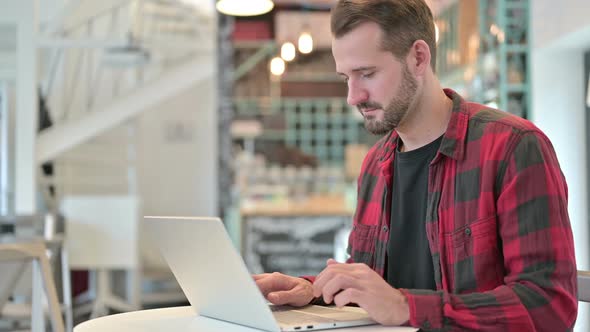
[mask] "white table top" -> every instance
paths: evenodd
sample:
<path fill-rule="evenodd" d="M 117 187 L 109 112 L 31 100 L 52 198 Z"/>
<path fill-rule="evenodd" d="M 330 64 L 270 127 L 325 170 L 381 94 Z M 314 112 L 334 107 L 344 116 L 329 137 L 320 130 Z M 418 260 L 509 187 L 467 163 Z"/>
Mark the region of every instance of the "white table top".
<path fill-rule="evenodd" d="M 107 316 L 84 322 L 74 328 L 74 332 L 100 332 L 104 331 L 115 332 L 123 331 L 128 332 L 143 331 L 175 331 L 198 332 L 259 332 L 259 330 L 204 317 L 200 316 L 196 316 L 193 310 L 189 305 L 185 307 L 178 307 L 148 310 L 139 311 Z M 404 327 L 388 327 L 377 325 L 369 326 L 345 328 L 333 330 L 340 332 L 403 332 L 418 331 L 414 328 Z"/>

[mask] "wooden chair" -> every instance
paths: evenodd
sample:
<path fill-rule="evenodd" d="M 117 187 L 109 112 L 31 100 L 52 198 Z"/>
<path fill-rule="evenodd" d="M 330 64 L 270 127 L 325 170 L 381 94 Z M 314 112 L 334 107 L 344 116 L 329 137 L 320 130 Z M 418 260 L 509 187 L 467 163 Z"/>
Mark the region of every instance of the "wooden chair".
<path fill-rule="evenodd" d="M 53 276 L 48 259 L 44 242 L 40 240 L 22 241 L 17 240 L 9 242 L 0 242 L 0 271 L 2 271 L 0 281 L 0 310 L 7 301 L 16 283 L 27 263 L 31 262 L 33 275 L 32 296 L 31 328 L 33 332 L 44 331 L 45 321 L 43 305 L 43 290 L 45 293 L 48 304 L 48 312 L 52 330 L 56 332 L 64 332 L 64 324 L 60 305 L 58 299 Z"/>
<path fill-rule="evenodd" d="M 578 271 L 578 300 L 582 302 L 589 302 L 590 304 L 590 271 Z"/>

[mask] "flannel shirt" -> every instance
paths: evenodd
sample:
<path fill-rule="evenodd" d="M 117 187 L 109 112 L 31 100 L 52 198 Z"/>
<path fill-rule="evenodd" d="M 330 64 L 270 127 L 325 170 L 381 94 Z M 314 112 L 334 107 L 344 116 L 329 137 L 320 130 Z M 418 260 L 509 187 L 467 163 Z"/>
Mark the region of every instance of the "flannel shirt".
<path fill-rule="evenodd" d="M 567 186 L 549 138 L 530 122 L 505 112 L 491 109 L 479 104 L 464 101 L 456 92 L 445 88 L 445 94 L 454 101 L 452 115 L 439 149 L 429 168 L 426 231 L 432 256 L 437 290 L 400 289 L 407 298 L 410 310 L 409 325 L 430 331 L 566 331 L 572 329 L 577 316 L 577 274 L 572 233 L 567 210 Z M 349 262 L 364 263 L 383 276 L 385 269 L 391 211 L 391 196 L 394 153 L 399 137 L 394 130 L 374 145 L 365 158 L 358 181 L 358 201 L 349 243 Z"/>

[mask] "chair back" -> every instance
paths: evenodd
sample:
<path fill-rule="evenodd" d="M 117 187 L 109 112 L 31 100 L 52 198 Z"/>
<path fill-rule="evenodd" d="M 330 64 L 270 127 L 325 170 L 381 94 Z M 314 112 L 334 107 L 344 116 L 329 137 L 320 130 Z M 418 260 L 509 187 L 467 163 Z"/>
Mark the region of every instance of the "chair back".
<path fill-rule="evenodd" d="M 10 260 L 4 261 L 0 260 L 0 313 L 8 301 L 18 281 L 23 273 L 26 269 L 28 262 L 21 260 Z"/>
<path fill-rule="evenodd" d="M 578 271 L 578 300 L 584 302 L 590 302 L 590 271 Z"/>

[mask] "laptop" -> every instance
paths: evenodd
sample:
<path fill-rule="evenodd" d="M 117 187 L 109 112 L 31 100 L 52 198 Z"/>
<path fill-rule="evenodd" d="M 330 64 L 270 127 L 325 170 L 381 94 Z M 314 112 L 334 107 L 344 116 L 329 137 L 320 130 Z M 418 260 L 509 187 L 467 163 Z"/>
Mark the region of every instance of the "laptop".
<path fill-rule="evenodd" d="M 195 312 L 202 316 L 273 332 L 286 331 L 304 331 L 366 325 L 376 324 L 363 309 L 356 307 L 345 307 L 341 308 L 310 305 L 300 308 L 285 306 L 275 306 L 268 303 L 260 291 L 230 239 L 221 220 L 217 218 L 193 217 L 145 217 L 147 233 L 156 243 Z"/>

